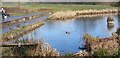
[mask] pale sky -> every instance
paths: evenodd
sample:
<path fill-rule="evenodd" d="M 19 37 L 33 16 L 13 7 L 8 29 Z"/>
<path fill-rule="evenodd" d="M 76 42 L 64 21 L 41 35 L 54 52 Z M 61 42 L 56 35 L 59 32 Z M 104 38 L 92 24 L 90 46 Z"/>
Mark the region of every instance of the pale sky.
<path fill-rule="evenodd" d="M 38 2 L 114 2 L 112 1 L 116 2 L 120 1 L 120 0 L 0 0 L 3 2 L 19 2 L 17 1 L 22 2 L 33 2 L 31 1 Z"/>

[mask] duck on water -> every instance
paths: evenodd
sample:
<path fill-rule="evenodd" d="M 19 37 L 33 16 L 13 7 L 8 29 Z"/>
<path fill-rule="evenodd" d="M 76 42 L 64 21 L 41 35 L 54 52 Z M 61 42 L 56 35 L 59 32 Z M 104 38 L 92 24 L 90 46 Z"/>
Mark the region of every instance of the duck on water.
<path fill-rule="evenodd" d="M 67 34 L 70 34 L 70 32 L 68 31 L 64 32 Z"/>

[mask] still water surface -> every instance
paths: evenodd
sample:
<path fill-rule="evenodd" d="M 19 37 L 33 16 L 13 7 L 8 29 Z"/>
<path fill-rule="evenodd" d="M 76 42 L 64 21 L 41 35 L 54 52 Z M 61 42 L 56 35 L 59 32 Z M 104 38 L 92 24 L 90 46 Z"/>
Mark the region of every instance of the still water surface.
<path fill-rule="evenodd" d="M 114 27 L 110 28 L 107 27 L 107 17 L 109 16 L 104 16 L 96 17 L 86 18 L 72 19 L 64 21 L 57 20 L 53 20 L 47 21 L 44 23 L 46 24 L 41 27 L 35 30 L 34 31 L 27 34 L 19 38 L 22 39 L 26 39 L 30 38 L 29 39 L 33 38 L 37 41 L 42 38 L 54 48 L 56 48 L 58 52 L 59 51 L 61 53 L 68 53 L 70 52 L 75 53 L 79 51 L 78 47 L 82 47 L 84 44 L 83 36 L 86 32 L 87 33 L 93 36 L 102 38 L 106 37 L 110 37 L 112 32 L 116 32 L 116 29 L 119 25 L 120 27 L 120 20 L 117 19 L 119 19 L 118 17 L 120 16 L 116 15 L 113 15 L 112 18 L 114 18 Z M 66 31 L 70 32 L 70 34 L 66 34 Z"/>

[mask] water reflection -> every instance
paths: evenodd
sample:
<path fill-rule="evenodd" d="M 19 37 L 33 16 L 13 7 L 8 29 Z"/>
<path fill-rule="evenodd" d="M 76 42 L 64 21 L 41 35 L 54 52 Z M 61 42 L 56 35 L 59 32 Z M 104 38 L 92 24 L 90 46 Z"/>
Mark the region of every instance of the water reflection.
<path fill-rule="evenodd" d="M 81 32 L 83 33 L 87 33 L 93 30 L 94 30 L 96 23 L 95 25 L 96 20 L 92 19 L 88 20 L 86 20 L 90 18 L 85 18 L 87 19 L 83 18 L 85 19 L 76 19 L 74 22 L 75 29 L 76 29 Z M 90 23 L 90 21 L 91 21 L 91 22 Z"/>
<path fill-rule="evenodd" d="M 23 39 L 28 38 L 30 39 L 33 38 L 37 41 L 42 38 L 50 44 L 55 48 L 62 53 L 62 52 L 65 53 L 71 52 L 75 53 L 75 52 L 79 51 L 78 47 L 82 47 L 84 43 L 84 41 L 82 37 L 83 37 L 83 34 L 88 33 L 93 36 L 102 38 L 106 37 L 110 37 L 112 32 L 115 32 L 117 27 L 118 27 L 118 24 L 120 24 L 120 21 L 118 20 L 118 16 L 112 16 L 114 19 L 115 23 L 113 28 L 108 28 L 107 25 L 107 16 L 103 16 L 101 17 L 85 18 L 74 19 L 70 20 L 62 21 L 53 21 L 55 20 L 47 21 L 46 20 L 45 25 L 39 28 L 34 31 L 27 34 L 22 37 Z M 70 33 L 71 34 L 67 34 L 64 32 L 69 31 Z"/>
<path fill-rule="evenodd" d="M 119 24 L 118 24 L 120 27 L 120 15 L 118 15 L 118 20 Z"/>

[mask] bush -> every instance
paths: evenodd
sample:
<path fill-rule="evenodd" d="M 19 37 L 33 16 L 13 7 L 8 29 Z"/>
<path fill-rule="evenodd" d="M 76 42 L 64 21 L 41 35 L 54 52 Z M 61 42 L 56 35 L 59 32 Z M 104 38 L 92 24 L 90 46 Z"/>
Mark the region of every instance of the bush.
<path fill-rule="evenodd" d="M 73 54 L 72 53 L 69 53 L 65 54 L 65 56 L 73 56 Z"/>
<path fill-rule="evenodd" d="M 120 7 L 120 2 L 114 2 L 110 5 L 116 7 Z"/>
<path fill-rule="evenodd" d="M 109 54 L 109 53 L 106 49 L 100 48 L 98 50 L 94 51 L 93 56 L 100 56 L 98 57 L 103 56 L 108 56 Z"/>
<path fill-rule="evenodd" d="M 94 51 L 93 56 L 95 56 L 97 58 L 107 58 L 107 56 L 118 57 L 119 57 L 120 53 L 120 49 L 117 51 L 119 52 L 117 52 L 112 55 L 109 54 L 108 50 L 101 48 L 98 49 L 100 50 Z"/>
<path fill-rule="evenodd" d="M 120 50 L 119 48 L 118 52 L 113 54 L 113 56 L 119 56 L 120 54 Z"/>

